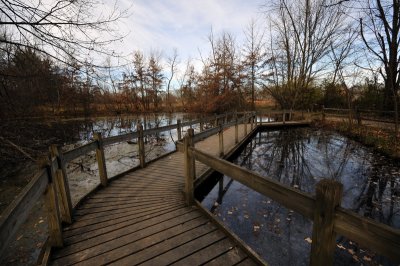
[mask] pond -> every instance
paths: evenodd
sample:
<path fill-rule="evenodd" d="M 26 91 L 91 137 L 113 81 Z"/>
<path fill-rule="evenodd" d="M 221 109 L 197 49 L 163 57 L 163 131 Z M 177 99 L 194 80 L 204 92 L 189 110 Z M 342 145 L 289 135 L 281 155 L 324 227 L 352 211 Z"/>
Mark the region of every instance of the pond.
<path fill-rule="evenodd" d="M 241 166 L 256 172 L 262 176 L 268 176 L 284 184 L 313 194 L 317 182 L 323 178 L 331 178 L 343 183 L 343 193 L 342 206 L 396 228 L 400 228 L 400 165 L 339 134 L 311 128 L 295 128 L 260 132 L 244 147 L 241 153 L 233 162 Z M 210 210 L 271 265 L 308 265 L 311 245 L 312 221 L 282 206 L 268 198 L 223 175 L 202 201 L 202 204 Z M 363 264 L 380 265 L 394 265 L 384 257 L 376 255 L 339 235 L 335 256 L 335 265 L 359 265 Z"/>

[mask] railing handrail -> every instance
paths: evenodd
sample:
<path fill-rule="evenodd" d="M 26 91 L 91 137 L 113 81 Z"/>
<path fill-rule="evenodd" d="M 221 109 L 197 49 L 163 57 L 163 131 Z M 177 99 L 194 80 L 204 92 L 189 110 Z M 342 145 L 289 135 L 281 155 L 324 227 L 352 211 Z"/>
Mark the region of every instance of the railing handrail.
<path fill-rule="evenodd" d="M 263 177 L 253 172 L 222 159 L 203 152 L 192 146 L 187 148 L 183 147 L 182 149 L 187 157 L 201 162 L 213 169 L 276 201 L 280 204 L 299 213 L 315 222 L 315 218 L 323 214 L 316 214 L 316 201 L 315 197 L 308 193 L 302 192 L 285 185 L 269 177 Z M 349 210 L 343 208 L 339 206 L 334 209 L 333 222 L 333 231 L 375 251 L 392 259 L 396 262 L 400 262 L 400 230 L 359 215 Z M 196 177 L 185 177 L 193 181 Z M 319 251 L 324 247 L 318 247 Z M 191 143 L 189 141 L 184 143 Z"/>

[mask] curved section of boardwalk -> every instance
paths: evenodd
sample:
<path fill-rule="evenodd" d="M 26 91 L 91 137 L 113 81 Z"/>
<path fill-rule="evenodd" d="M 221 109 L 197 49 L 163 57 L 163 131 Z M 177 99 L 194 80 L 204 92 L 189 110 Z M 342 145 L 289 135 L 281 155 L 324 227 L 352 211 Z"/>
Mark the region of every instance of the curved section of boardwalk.
<path fill-rule="evenodd" d="M 145 168 L 138 170 L 111 182 L 109 186 L 88 197 L 82 205 L 76 210 L 74 223 L 64 229 L 64 237 L 65 247 L 55 250 L 52 256 L 51 265 L 101 265 L 105 264 L 126 265 L 203 265 L 256 265 L 254 261 L 195 207 L 185 207 L 183 196 L 183 154 L 176 152 L 149 165 Z M 196 147 L 213 154 L 217 154 L 218 144 L 218 138 L 213 136 L 195 145 Z M 224 133 L 226 150 L 232 149 L 234 142 L 234 128 L 230 128 Z M 207 169 L 204 165 L 196 163 L 196 171 L 198 175 Z M 239 136 L 243 138 L 243 128 Z"/>

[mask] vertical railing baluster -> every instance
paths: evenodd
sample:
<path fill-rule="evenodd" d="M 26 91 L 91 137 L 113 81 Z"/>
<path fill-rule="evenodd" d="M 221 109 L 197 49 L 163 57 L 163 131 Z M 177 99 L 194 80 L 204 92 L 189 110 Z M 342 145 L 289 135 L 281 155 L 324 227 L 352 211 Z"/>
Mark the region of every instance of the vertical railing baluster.
<path fill-rule="evenodd" d="M 98 163 L 99 172 L 100 180 L 101 183 L 104 187 L 107 186 L 108 179 L 107 175 L 106 162 L 104 152 L 104 148 L 101 133 L 97 132 L 95 133 L 94 134 L 94 139 L 97 143 L 96 154 L 96 159 Z"/>

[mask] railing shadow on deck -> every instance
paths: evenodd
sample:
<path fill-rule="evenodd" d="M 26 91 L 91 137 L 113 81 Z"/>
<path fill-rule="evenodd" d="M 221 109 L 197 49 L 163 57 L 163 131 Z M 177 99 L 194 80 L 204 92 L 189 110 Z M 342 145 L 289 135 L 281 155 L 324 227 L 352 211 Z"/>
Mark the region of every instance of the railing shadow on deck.
<path fill-rule="evenodd" d="M 317 183 L 315 196 L 282 184 L 269 177 L 265 177 L 217 157 L 203 152 L 195 148 L 193 130 L 188 130 L 187 134 L 179 145 L 179 151 L 184 153 L 185 192 L 186 204 L 202 207 L 200 203 L 194 199 L 194 184 L 196 180 L 195 171 L 195 161 L 199 161 L 214 170 L 229 177 L 254 190 L 274 200 L 285 207 L 297 212 L 313 221 L 312 244 L 310 258 L 310 265 L 332 265 L 336 242 L 336 235 L 342 235 L 378 253 L 388 257 L 396 263 L 400 263 L 400 230 L 359 215 L 341 207 L 343 185 L 339 182 L 329 179 L 324 179 Z"/>
<path fill-rule="evenodd" d="M 104 154 L 104 147 L 109 145 L 134 139 L 138 139 L 138 151 L 141 168 L 146 166 L 145 156 L 144 137 L 150 135 L 177 129 L 178 141 L 182 139 L 182 128 L 187 127 L 192 128 L 193 125 L 199 124 L 200 132 L 194 136 L 193 141 L 198 141 L 220 132 L 225 128 L 236 125 L 236 141 L 237 139 L 237 128 L 239 123 L 251 123 L 251 129 L 255 120 L 255 112 L 237 112 L 213 116 L 192 121 L 182 122 L 179 119 L 176 124 L 144 130 L 142 125 L 138 123 L 137 130 L 138 131 L 103 139 L 100 133 L 94 133 L 94 141 L 88 143 L 84 145 L 66 152 L 61 152 L 61 148 L 55 145 L 51 145 L 49 156 L 42 160 L 43 162 L 40 168 L 29 183 L 12 203 L 7 208 L 2 214 L 0 221 L 0 263 L 3 254 L 15 236 L 19 228 L 26 220 L 35 204 L 44 193 L 45 197 L 45 203 L 47 211 L 48 221 L 48 237 L 45 250 L 47 254 L 43 255 L 48 257 L 52 247 L 59 247 L 63 246 L 62 223 L 71 224 L 73 215 L 73 209 L 66 170 L 66 164 L 79 157 L 93 151 L 96 151 L 96 158 L 98 165 L 100 181 L 100 186 L 105 187 L 110 180 L 107 175 L 106 162 Z M 205 123 L 210 123 L 214 126 L 210 129 L 204 130 Z M 116 175 L 121 176 L 133 170 L 132 169 Z"/>

